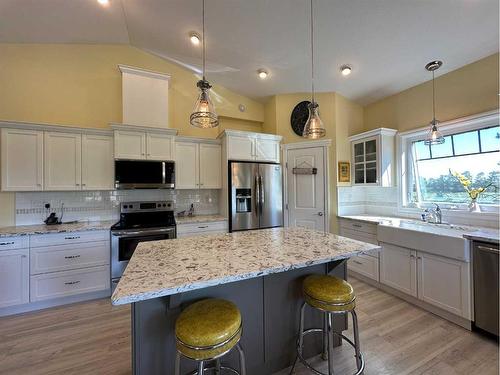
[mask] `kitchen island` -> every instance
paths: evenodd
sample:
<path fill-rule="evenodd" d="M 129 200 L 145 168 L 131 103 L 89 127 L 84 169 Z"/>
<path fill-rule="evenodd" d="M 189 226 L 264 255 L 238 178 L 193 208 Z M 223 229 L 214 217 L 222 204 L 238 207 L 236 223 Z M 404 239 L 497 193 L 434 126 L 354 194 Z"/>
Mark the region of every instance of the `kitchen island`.
<path fill-rule="evenodd" d="M 376 250 L 378 246 L 326 233 L 300 228 L 276 228 L 270 229 L 149 242 L 139 244 L 112 297 L 112 302 L 116 305 L 132 303 L 132 355 L 134 374 L 173 374 L 175 347 L 174 325 L 177 317 L 184 307 L 197 300 L 210 297 L 224 298 L 233 301 L 241 310 L 243 321 L 243 336 L 241 341 L 246 354 L 248 374 L 270 374 L 291 365 L 295 357 L 295 346 L 299 309 L 302 299 L 301 288 L 302 278 L 313 273 L 324 274 L 329 273 L 345 279 L 345 260 L 350 257 Z M 306 317 L 306 326 L 321 326 L 323 319 L 317 311 L 308 310 Z M 321 352 L 321 338 L 319 337 L 308 345 L 304 356 L 311 356 Z M 334 323 L 337 330 L 347 329 L 345 317 L 339 317 Z M 231 352 L 224 360 L 237 368 L 237 357 Z M 182 372 L 193 370 L 195 365 L 184 359 Z"/>

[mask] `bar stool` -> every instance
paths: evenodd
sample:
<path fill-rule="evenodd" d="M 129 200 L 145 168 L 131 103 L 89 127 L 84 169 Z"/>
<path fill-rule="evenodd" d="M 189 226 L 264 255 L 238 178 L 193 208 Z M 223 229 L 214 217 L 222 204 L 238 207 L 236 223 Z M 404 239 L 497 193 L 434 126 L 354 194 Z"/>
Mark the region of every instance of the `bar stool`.
<path fill-rule="evenodd" d="M 175 324 L 176 346 L 177 350 L 175 364 L 175 375 L 180 375 L 180 366 L 181 356 L 197 362 L 198 370 L 191 373 L 193 374 L 203 375 L 205 370 L 215 370 L 215 374 L 220 374 L 222 370 L 227 370 L 235 374 L 246 375 L 244 353 L 239 342 L 241 337 L 242 329 L 242 321 L 240 311 L 234 303 L 220 299 L 206 299 L 194 303 L 181 312 Z M 220 358 L 229 352 L 234 348 L 238 349 L 240 364 L 240 372 L 232 368 L 221 365 Z M 215 366 L 205 368 L 205 364 L 210 361 L 215 361 Z"/>
<path fill-rule="evenodd" d="M 302 356 L 303 344 L 303 337 L 311 333 L 323 333 L 323 359 L 328 360 L 328 375 L 333 375 L 333 338 L 335 334 L 347 342 L 354 348 L 357 368 L 357 372 L 353 375 L 359 375 L 364 371 L 365 363 L 360 348 L 358 322 L 355 310 L 355 295 L 352 286 L 346 281 L 333 276 L 325 275 L 310 275 L 304 280 L 303 285 L 304 302 L 300 311 L 299 336 L 297 343 L 297 356 L 290 373 L 292 374 L 298 360 L 314 373 L 320 375 L 326 375 L 311 366 Z M 353 325 L 354 343 L 342 333 L 335 332 L 333 328 L 333 314 L 343 314 L 350 313 L 352 317 Z M 304 331 L 304 313 L 307 305 L 324 313 L 324 328 L 313 328 Z"/>

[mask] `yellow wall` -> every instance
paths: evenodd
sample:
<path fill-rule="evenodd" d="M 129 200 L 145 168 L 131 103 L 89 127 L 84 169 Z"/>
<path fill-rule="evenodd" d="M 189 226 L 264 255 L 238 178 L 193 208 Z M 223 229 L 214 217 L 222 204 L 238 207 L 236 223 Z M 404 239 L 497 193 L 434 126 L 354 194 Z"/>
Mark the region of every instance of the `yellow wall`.
<path fill-rule="evenodd" d="M 198 79 L 193 72 L 128 45 L 94 45 L 74 44 L 70 45 L 30 44 L 0 44 L 0 120 L 7 120 L 48 123 L 91 128 L 107 128 L 109 122 L 122 122 L 121 85 L 121 76 L 117 65 L 122 64 L 170 74 L 172 78 L 169 99 L 169 117 L 170 127 L 178 129 L 181 135 L 199 136 L 211 138 L 215 138 L 221 129 L 200 130 L 189 125 L 189 116 L 193 108 L 197 95 L 196 83 Z M 214 85 L 212 98 L 221 119 L 221 128 L 251 129 L 260 131 L 264 116 L 264 105 L 260 103 L 230 91 L 220 86 Z M 239 112 L 238 104 L 245 104 L 246 112 Z"/>
<path fill-rule="evenodd" d="M 436 117 L 441 121 L 446 121 L 491 110 L 498 109 L 499 77 L 499 54 L 495 54 L 438 77 L 435 82 L 436 92 Z M 369 105 L 364 108 L 364 129 L 368 130 L 381 127 L 394 128 L 403 131 L 426 126 L 432 118 L 432 81 L 428 81 Z"/>

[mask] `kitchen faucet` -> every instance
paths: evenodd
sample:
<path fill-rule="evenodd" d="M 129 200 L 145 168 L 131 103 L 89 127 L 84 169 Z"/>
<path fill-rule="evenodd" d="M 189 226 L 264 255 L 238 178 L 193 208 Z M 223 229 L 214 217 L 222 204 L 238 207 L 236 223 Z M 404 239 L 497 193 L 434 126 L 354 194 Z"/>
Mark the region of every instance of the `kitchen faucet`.
<path fill-rule="evenodd" d="M 432 203 L 437 207 L 432 209 L 425 209 L 423 214 L 421 215 L 422 221 L 430 223 L 439 224 L 443 223 L 442 222 L 442 212 L 439 205 L 436 203 Z"/>

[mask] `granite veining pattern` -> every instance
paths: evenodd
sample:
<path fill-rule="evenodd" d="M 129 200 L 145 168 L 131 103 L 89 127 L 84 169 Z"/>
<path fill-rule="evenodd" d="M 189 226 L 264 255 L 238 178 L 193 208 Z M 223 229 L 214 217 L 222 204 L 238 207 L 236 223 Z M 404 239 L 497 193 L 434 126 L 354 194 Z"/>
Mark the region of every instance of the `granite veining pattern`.
<path fill-rule="evenodd" d="M 300 228 L 275 228 L 260 230 L 200 236 L 169 240 L 145 242 L 138 245 L 112 297 L 112 303 L 116 305 L 131 303 L 221 284 L 252 278 L 347 258 L 378 249 L 378 246 L 327 233 Z"/>
<path fill-rule="evenodd" d="M 81 222 L 56 225 L 47 225 L 43 224 L 37 225 L 13 226 L 7 227 L 0 227 L 0 238 L 5 237 L 9 237 L 29 235 L 58 233 L 83 231 L 100 230 L 109 230 L 110 228 L 116 221 L 103 221 Z"/>
<path fill-rule="evenodd" d="M 176 219 L 176 223 L 180 225 L 185 224 L 201 223 L 212 222 L 227 221 L 227 218 L 221 215 L 198 215 L 194 216 L 176 216 L 175 221 Z"/>

